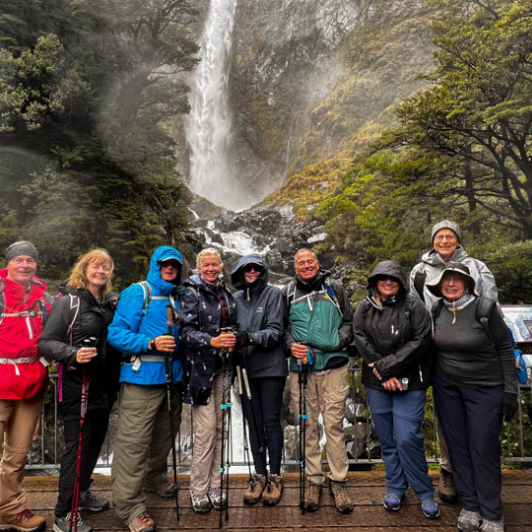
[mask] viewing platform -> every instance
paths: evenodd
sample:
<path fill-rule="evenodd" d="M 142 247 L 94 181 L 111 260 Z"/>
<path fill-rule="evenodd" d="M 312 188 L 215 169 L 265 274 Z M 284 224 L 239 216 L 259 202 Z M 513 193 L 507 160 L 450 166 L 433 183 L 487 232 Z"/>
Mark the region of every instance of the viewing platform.
<path fill-rule="evenodd" d="M 271 530 L 280 531 L 340 531 L 381 532 L 389 530 L 396 531 L 457 531 L 456 522 L 461 506 L 441 504 L 441 518 L 431 521 L 422 515 L 417 497 L 409 491 L 403 507 L 398 513 L 387 512 L 382 505 L 382 497 L 384 493 L 384 472 L 349 472 L 348 491 L 355 505 L 353 514 L 340 515 L 334 507 L 332 497 L 325 488 L 322 494 L 322 505 L 317 512 L 302 515 L 299 506 L 299 475 L 295 473 L 284 474 L 285 488 L 281 503 L 275 507 L 267 507 L 260 503 L 255 506 L 244 506 L 242 502 L 243 493 L 246 488 L 248 475 L 230 475 L 229 520 L 223 519 L 223 529 L 230 532 Z M 188 492 L 189 475 L 181 475 L 180 479 L 180 522 L 176 521 L 173 499 L 165 500 L 152 494 L 148 495 L 148 511 L 156 522 L 158 531 L 172 531 L 191 530 L 216 531 L 219 524 L 219 512 L 214 510 L 204 515 L 195 514 L 191 507 Z M 503 487 L 502 494 L 505 512 L 506 532 L 532 532 L 532 473 L 528 470 L 503 470 Z M 28 494 L 30 508 L 47 518 L 47 531 L 51 531 L 54 519 L 53 510 L 57 496 L 57 477 L 27 477 L 23 483 Z M 83 513 L 83 518 L 92 526 L 94 531 L 127 531 L 126 527 L 111 509 L 99 514 Z M 111 477 L 95 475 L 92 489 L 99 495 L 111 499 Z M 435 486 L 438 480 L 437 472 L 430 472 Z"/>

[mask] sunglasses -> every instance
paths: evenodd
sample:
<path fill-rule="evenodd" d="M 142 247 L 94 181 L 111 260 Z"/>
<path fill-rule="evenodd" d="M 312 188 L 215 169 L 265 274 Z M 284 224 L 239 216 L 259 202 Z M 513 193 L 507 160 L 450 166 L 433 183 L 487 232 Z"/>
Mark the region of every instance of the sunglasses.
<path fill-rule="evenodd" d="M 398 282 L 397 278 L 395 278 L 391 276 L 380 276 L 380 274 L 377 278 L 377 281 L 382 281 L 384 282 L 389 281 L 397 283 Z"/>
<path fill-rule="evenodd" d="M 252 271 L 254 271 L 258 273 L 262 273 L 264 269 L 262 267 L 255 264 L 248 264 L 242 268 L 245 273 L 248 273 Z"/>

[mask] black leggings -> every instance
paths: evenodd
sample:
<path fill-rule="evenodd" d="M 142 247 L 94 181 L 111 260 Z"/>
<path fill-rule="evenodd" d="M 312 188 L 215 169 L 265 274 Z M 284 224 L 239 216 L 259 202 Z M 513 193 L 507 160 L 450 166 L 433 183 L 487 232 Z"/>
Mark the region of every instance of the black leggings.
<path fill-rule="evenodd" d="M 79 437 L 80 422 L 79 418 L 64 419 L 64 432 L 65 446 L 61 464 L 59 483 L 59 493 L 55 511 L 55 517 L 62 517 L 71 510 L 73 490 L 76 474 L 76 467 Z M 85 417 L 82 452 L 80 483 L 80 491 L 85 491 L 89 489 L 91 482 L 91 476 L 98 459 L 106 434 L 108 425 L 110 412 L 106 410 L 88 410 Z"/>
<path fill-rule="evenodd" d="M 259 450 L 261 446 L 268 450 L 270 470 L 270 474 L 280 474 L 283 445 L 283 433 L 281 421 L 281 412 L 283 400 L 283 393 L 286 381 L 286 377 L 265 377 L 249 379 L 253 408 L 255 419 L 252 414 L 249 402 L 244 392 L 242 399 L 243 410 L 249 430 L 249 436 L 255 469 L 258 475 L 265 474 L 264 464 Z M 258 436 L 255 426 L 255 422 L 258 430 Z"/>

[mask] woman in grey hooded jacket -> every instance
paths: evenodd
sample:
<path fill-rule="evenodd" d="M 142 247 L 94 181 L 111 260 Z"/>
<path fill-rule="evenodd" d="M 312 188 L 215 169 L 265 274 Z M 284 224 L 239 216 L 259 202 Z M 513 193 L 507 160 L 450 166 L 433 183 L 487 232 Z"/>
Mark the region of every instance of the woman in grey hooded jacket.
<path fill-rule="evenodd" d="M 280 501 L 282 492 L 281 462 L 283 443 L 283 434 L 281 422 L 281 408 L 287 373 L 287 366 L 283 345 L 283 332 L 284 308 L 281 289 L 268 284 L 269 275 L 267 264 L 259 254 L 250 254 L 239 260 L 231 274 L 232 284 L 239 290 L 234 296 L 238 331 L 235 335 L 237 339 L 237 347 L 242 355 L 238 363 L 249 378 L 249 384 L 252 400 L 242 393 L 243 410 L 249 427 L 250 439 L 256 473 L 244 495 L 244 503 L 255 504 L 262 498 L 264 505 L 275 505 Z M 269 457 L 270 474 L 268 475 L 266 463 L 266 450 Z"/>

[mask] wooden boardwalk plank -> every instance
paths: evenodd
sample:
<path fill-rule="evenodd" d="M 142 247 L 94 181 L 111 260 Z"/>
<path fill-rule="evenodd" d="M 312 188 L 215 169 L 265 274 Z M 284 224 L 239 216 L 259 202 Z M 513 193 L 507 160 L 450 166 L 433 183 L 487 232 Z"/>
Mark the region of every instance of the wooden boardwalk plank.
<path fill-rule="evenodd" d="M 381 502 L 384 491 L 384 472 L 351 472 L 348 479 L 348 490 L 355 504 L 354 513 L 342 516 L 335 510 L 332 499 L 327 490 L 323 490 L 321 508 L 316 512 L 303 515 L 298 507 L 299 495 L 297 473 L 284 474 L 285 490 L 281 503 L 275 507 L 266 507 L 261 504 L 251 507 L 242 505 L 242 495 L 246 487 L 247 477 L 240 475 L 231 475 L 230 492 L 229 521 L 223 520 L 223 529 L 232 532 L 241 532 L 253 530 L 298 531 L 343 531 L 352 530 L 357 532 L 410 531 L 456 531 L 456 520 L 461 507 L 454 505 L 442 505 L 442 514 L 439 520 L 429 520 L 422 515 L 417 498 L 413 493 L 409 492 L 402 510 L 397 513 L 386 512 L 383 508 Z M 172 500 L 162 499 L 152 494 L 148 495 L 148 510 L 157 523 L 157 530 L 171 532 L 181 530 L 218 531 L 219 515 L 215 510 L 205 515 L 195 514 L 191 508 L 188 493 L 188 476 L 184 475 L 180 477 L 180 493 L 181 519 L 177 523 Z M 532 532 L 532 473 L 528 471 L 504 471 L 503 476 L 503 499 L 505 511 L 506 532 Z M 47 517 L 47 532 L 53 529 L 53 510 L 56 500 L 57 477 L 27 477 L 24 482 L 31 508 Z M 127 529 L 111 509 L 99 514 L 83 514 L 84 518 L 95 532 L 108 531 L 126 531 Z M 92 489 L 99 495 L 111 499 L 111 483 L 109 477 L 96 476 Z M 432 472 L 435 484 L 438 476 Z"/>

